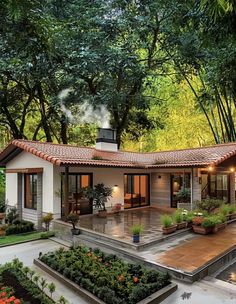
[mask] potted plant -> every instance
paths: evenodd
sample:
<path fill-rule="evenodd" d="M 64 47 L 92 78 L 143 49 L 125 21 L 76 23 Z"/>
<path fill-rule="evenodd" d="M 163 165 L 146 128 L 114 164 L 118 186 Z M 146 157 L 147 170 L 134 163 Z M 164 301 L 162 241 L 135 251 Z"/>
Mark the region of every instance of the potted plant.
<path fill-rule="evenodd" d="M 106 217 L 107 213 L 107 212 L 105 204 L 112 196 L 113 190 L 111 187 L 107 187 L 102 183 L 95 185 L 93 189 L 93 187 L 89 187 L 85 189 L 84 193 L 87 198 L 92 200 L 93 201 L 93 205 L 95 209 L 98 209 L 98 216 L 102 217 Z"/>
<path fill-rule="evenodd" d="M 46 215 L 42 217 L 42 223 L 44 223 L 46 231 L 49 231 L 51 221 L 53 220 L 53 214 L 51 213 L 50 213 L 46 214 Z"/>
<path fill-rule="evenodd" d="M 177 230 L 180 229 L 186 228 L 187 224 L 187 222 L 188 221 L 184 220 L 184 216 L 182 212 L 183 211 L 177 210 L 173 215 L 174 222 L 175 222 L 177 226 Z"/>
<path fill-rule="evenodd" d="M 225 215 L 220 213 L 220 214 L 215 215 L 214 219 L 215 225 L 213 228 L 213 233 L 217 233 L 217 232 L 222 230 L 226 228 L 226 219 Z"/>
<path fill-rule="evenodd" d="M 162 228 L 163 234 L 169 234 L 175 232 L 177 228 L 177 226 L 174 222 L 172 217 L 168 215 L 162 215 L 161 218 L 161 222 L 163 227 Z"/>
<path fill-rule="evenodd" d="M 210 233 L 212 232 L 214 225 L 215 227 L 215 222 L 213 218 L 213 217 L 208 216 L 210 217 L 197 217 L 193 218 L 192 223 L 193 221 L 193 223 L 192 227 L 194 232 L 196 233 L 205 235 Z"/>
<path fill-rule="evenodd" d="M 133 236 L 133 242 L 135 243 L 139 243 L 140 241 L 140 234 L 143 230 L 144 229 L 143 225 L 139 224 L 136 224 L 131 227 L 131 231 Z"/>
<path fill-rule="evenodd" d="M 80 230 L 77 228 L 76 227 L 77 223 L 78 225 L 79 219 L 79 215 L 74 213 L 70 213 L 67 217 L 67 219 L 66 217 L 67 222 L 71 223 L 73 227 L 71 230 L 72 234 L 74 235 L 78 235 L 80 234 Z"/>
<path fill-rule="evenodd" d="M 182 203 L 185 203 L 190 202 L 191 194 L 191 190 L 188 188 L 182 188 L 177 194 L 176 196 L 178 200 Z"/>
<path fill-rule="evenodd" d="M 231 208 L 229 204 L 223 204 L 220 208 L 219 210 L 221 214 L 225 216 L 227 220 L 230 220 L 230 214 Z"/>
<path fill-rule="evenodd" d="M 0 201 L 0 221 L 4 219 L 5 217 L 6 205 L 4 201 Z"/>

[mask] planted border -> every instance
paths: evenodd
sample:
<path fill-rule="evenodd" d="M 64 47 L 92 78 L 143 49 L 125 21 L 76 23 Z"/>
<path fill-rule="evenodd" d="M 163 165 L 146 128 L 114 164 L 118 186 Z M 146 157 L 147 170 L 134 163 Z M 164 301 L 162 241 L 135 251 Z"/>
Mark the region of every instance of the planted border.
<path fill-rule="evenodd" d="M 80 246 L 69 250 L 62 248 L 54 252 L 50 252 L 44 255 L 40 255 L 39 260 L 55 271 L 63 275 L 66 279 L 70 280 L 87 291 L 91 293 L 101 300 L 106 303 L 120 304 L 122 303 L 131 304 L 135 304 L 152 295 L 156 292 L 169 285 L 170 285 L 170 276 L 166 273 L 161 273 L 154 270 L 150 270 L 141 265 L 137 264 L 126 263 L 115 255 L 107 255 L 98 249 L 93 250 L 84 246 Z"/>

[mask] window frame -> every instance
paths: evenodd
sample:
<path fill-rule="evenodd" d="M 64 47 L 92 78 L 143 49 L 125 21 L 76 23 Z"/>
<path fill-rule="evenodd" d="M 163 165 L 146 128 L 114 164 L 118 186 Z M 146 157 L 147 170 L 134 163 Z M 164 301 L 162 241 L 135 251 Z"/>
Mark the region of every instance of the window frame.
<path fill-rule="evenodd" d="M 37 210 L 38 198 L 37 200 L 38 192 L 38 174 L 36 173 L 24 173 L 24 208 L 27 209 L 33 210 Z M 31 192 L 32 198 L 32 205 L 31 207 L 27 206 L 26 202 L 27 198 L 27 194 L 26 185 L 27 176 L 29 176 L 30 180 L 30 190 L 31 188 L 31 180 L 30 176 L 37 177 L 36 182 L 36 189 L 34 189 L 34 184 L 32 180 L 32 194 Z M 34 202 L 34 197 L 36 197 L 36 202 Z"/>

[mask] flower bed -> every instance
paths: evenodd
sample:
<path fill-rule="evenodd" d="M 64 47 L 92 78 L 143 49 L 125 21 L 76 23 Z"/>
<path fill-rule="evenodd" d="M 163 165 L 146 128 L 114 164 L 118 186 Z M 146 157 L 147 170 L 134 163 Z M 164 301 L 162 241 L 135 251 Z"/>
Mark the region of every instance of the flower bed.
<path fill-rule="evenodd" d="M 18 259 L 14 259 L 11 263 L 7 263 L 0 267 L 0 286 L 3 286 L 0 292 L 0 304 L 4 304 L 8 303 L 17 304 L 25 303 L 40 304 L 42 303 L 47 304 L 55 304 L 56 302 L 53 300 L 52 295 L 55 291 L 55 286 L 52 282 L 48 284 L 46 280 L 35 273 L 35 271 L 27 267 L 24 267 L 22 263 Z M 62 296 L 58 303 L 68 303 Z M 50 295 L 46 294 L 46 289 Z"/>
<path fill-rule="evenodd" d="M 20 299 L 17 299 L 14 295 L 13 290 L 11 288 L 7 287 L 6 288 L 5 286 L 0 288 L 0 304 L 7 304 L 5 303 L 14 304 L 20 304 L 22 303 Z"/>
<path fill-rule="evenodd" d="M 130 304 L 134 304 L 149 296 L 164 287 L 170 284 L 170 278 L 167 273 L 163 274 L 154 270 L 149 270 L 140 265 L 127 263 L 120 259 L 114 255 L 106 255 L 98 249 L 91 250 L 81 245 L 80 247 L 68 250 L 60 249 L 54 252 L 50 252 L 39 257 L 41 261 L 64 276 L 95 295 L 100 299 L 106 303 L 119 304 L 123 303 Z"/>

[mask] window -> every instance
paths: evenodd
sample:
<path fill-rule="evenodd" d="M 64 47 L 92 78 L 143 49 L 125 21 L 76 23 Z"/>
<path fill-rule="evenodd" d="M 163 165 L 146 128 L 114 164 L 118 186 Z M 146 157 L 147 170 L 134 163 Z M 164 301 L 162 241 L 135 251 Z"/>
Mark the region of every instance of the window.
<path fill-rule="evenodd" d="M 125 174 L 124 177 L 124 206 L 126 209 L 129 208 L 145 206 L 149 205 L 149 175 L 145 174 Z"/>
<path fill-rule="evenodd" d="M 25 174 L 24 176 L 25 194 L 24 208 L 35 209 L 36 211 L 37 207 L 37 174 Z"/>

